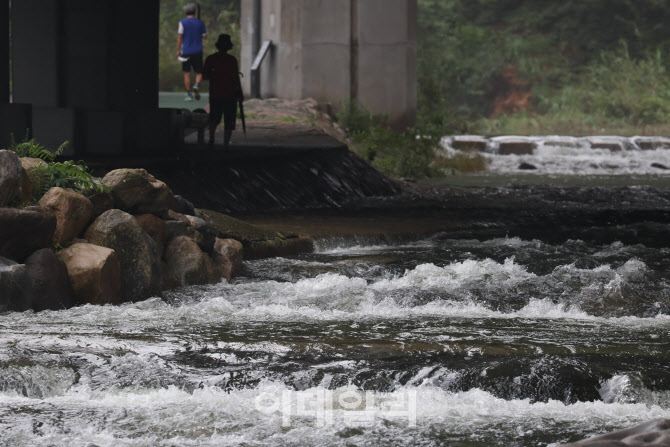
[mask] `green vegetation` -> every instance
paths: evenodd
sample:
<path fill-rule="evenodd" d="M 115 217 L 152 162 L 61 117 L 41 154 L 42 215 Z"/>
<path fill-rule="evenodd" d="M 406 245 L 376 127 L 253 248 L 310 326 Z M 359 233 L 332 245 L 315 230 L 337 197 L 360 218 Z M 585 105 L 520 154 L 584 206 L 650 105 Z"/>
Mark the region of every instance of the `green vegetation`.
<path fill-rule="evenodd" d="M 337 117 L 355 139 L 354 150 L 379 168 L 393 175 L 419 177 L 484 169 L 484 160 L 471 154 L 435 159 L 433 153 L 442 135 L 463 133 L 494 134 L 619 134 L 624 135 L 643 134 L 670 135 L 670 26 L 670 0 L 418 0 L 417 72 L 418 78 L 418 120 L 415 128 L 399 132 L 392 131 L 384 120 L 354 107 L 345 107 Z M 164 90 L 182 90 L 182 74 L 175 56 L 177 23 L 183 16 L 182 7 L 188 0 L 161 0 L 160 63 L 160 87 Z M 239 57 L 239 32 L 240 0 L 201 0 L 201 17 L 207 25 L 210 38 L 206 43 L 206 54 L 214 51 L 213 44 L 217 33 L 231 33 Z"/>
<path fill-rule="evenodd" d="M 183 78 L 183 73 L 181 69 L 181 64 L 177 59 L 176 53 L 177 47 L 177 32 L 179 21 L 185 17 L 183 7 L 192 0 L 160 0 L 159 47 L 159 88 L 163 91 L 184 91 Z M 205 58 L 216 51 L 214 45 L 220 33 L 230 34 L 235 48 L 230 52 L 239 59 L 240 43 L 240 0 L 198 0 L 197 2 L 200 6 L 200 18 L 205 24 L 209 37 L 203 42 Z M 206 91 L 207 83 L 205 83 L 202 91 Z"/>
<path fill-rule="evenodd" d="M 34 168 L 31 173 L 33 183 L 38 186 L 35 190 L 35 201 L 39 200 L 47 191 L 53 187 L 67 188 L 82 192 L 90 190 L 101 192 L 109 190 L 106 186 L 100 183 L 90 174 L 89 169 L 82 161 L 67 160 L 60 162 L 55 160 L 69 143 L 65 142 L 54 152 L 47 150 L 33 138 L 26 136 L 23 142 L 16 143 L 12 134 L 11 143 L 9 149 L 13 151 L 20 157 L 40 158 L 45 164 Z"/>
<path fill-rule="evenodd" d="M 670 83 L 667 70 L 669 62 L 670 30 L 664 25 L 670 17 L 670 4 L 665 0 L 634 2 L 627 0 L 566 0 L 559 2 L 547 0 L 419 0 L 418 57 L 420 126 L 429 123 L 443 127 L 446 133 L 522 134 L 543 133 L 583 134 L 604 133 L 634 134 L 641 133 L 670 134 Z"/>
<path fill-rule="evenodd" d="M 350 146 L 353 151 L 379 169 L 391 175 L 399 177 L 426 178 L 440 173 L 434 165 L 435 157 L 435 149 L 439 143 L 439 136 L 426 134 L 418 138 L 417 129 L 410 129 L 400 132 L 394 131 L 388 126 L 383 117 L 374 116 L 368 111 L 348 103 L 337 112 L 338 123 L 347 128 L 355 143 Z"/>

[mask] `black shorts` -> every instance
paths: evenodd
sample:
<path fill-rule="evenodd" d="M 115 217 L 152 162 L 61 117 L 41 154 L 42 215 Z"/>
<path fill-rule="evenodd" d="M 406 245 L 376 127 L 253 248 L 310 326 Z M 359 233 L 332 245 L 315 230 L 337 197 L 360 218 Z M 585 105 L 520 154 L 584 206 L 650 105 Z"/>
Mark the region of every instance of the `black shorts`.
<path fill-rule="evenodd" d="M 202 73 L 203 69 L 203 56 L 202 52 L 197 54 L 187 55 L 182 55 L 183 58 L 188 58 L 188 60 L 182 63 L 182 70 L 185 72 L 190 72 L 191 68 L 197 73 Z"/>
<path fill-rule="evenodd" d="M 235 130 L 237 107 L 237 100 L 233 98 L 214 98 L 210 96 L 210 122 L 217 125 L 220 123 L 223 116 L 224 126 L 225 130 Z"/>

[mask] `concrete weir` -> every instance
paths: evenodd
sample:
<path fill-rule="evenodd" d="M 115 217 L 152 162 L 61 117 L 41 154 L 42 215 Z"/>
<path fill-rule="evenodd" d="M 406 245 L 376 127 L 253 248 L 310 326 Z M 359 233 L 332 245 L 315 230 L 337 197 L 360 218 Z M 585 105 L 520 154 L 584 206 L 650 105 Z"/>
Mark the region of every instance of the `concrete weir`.
<path fill-rule="evenodd" d="M 156 176 L 170 185 L 174 192 L 188 198 L 198 207 L 210 209 L 231 214 L 256 214 L 271 210 L 292 210 L 341 207 L 353 200 L 366 197 L 394 195 L 400 191 L 399 186 L 350 151 L 343 145 L 332 147 L 300 148 L 296 147 L 231 149 L 230 153 L 202 153 L 182 155 L 176 163 L 165 163 L 148 169 Z"/>
<path fill-rule="evenodd" d="M 181 151 L 163 157 L 86 159 L 98 176 L 114 168 L 144 168 L 171 187 L 174 193 L 188 198 L 197 207 L 210 209 L 229 214 L 262 214 L 267 211 L 284 211 L 342 207 L 351 201 L 367 197 L 390 196 L 400 192 L 400 186 L 393 180 L 378 171 L 348 149 L 346 145 L 307 123 L 280 122 L 266 119 L 250 120 L 246 138 L 237 130 L 230 147 L 226 152 L 219 143 L 212 148 L 194 143 L 184 145 Z M 187 141 L 195 140 L 192 135 Z M 221 140 L 217 133 L 217 143 Z"/>

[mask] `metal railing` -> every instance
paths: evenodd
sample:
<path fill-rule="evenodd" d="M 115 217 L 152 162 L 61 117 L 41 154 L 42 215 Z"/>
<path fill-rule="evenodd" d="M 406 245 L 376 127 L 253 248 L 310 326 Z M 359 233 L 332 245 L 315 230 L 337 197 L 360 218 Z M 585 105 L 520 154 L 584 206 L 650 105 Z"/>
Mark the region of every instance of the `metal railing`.
<path fill-rule="evenodd" d="M 269 51 L 272 45 L 272 40 L 265 40 L 262 45 L 257 54 L 253 62 L 251 67 L 250 80 L 250 97 L 255 98 L 260 98 L 260 88 L 261 84 L 260 75 L 260 67 L 265 57 Z"/>

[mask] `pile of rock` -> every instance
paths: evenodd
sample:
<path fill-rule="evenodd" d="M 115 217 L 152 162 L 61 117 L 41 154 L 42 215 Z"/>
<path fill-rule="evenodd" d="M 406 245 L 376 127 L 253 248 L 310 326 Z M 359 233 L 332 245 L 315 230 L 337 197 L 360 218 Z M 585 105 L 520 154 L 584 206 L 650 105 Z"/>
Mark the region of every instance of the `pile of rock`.
<path fill-rule="evenodd" d="M 22 200 L 21 191 L 31 188 L 29 171 L 24 167 L 36 165 L 34 160 L 20 159 L 11 151 L 0 151 L 0 310 L 59 309 L 81 303 L 104 304 L 134 301 L 157 295 L 165 289 L 186 285 L 213 283 L 234 277 L 240 269 L 245 247 L 252 257 L 269 249 L 272 255 L 282 254 L 271 249 L 279 244 L 285 252 L 311 250 L 311 241 L 298 238 L 290 240 L 275 233 L 263 232 L 228 216 L 210 211 L 195 210 L 190 202 L 172 193 L 168 186 L 143 169 L 120 169 L 108 173 L 101 181 L 109 191 L 84 194 L 54 186 L 34 205 L 22 209 L 5 207 Z M 241 235 L 239 241 L 230 236 Z M 56 253 L 53 246 L 62 248 Z"/>

